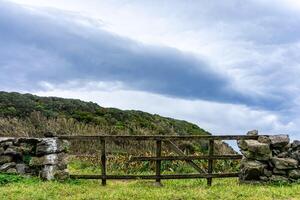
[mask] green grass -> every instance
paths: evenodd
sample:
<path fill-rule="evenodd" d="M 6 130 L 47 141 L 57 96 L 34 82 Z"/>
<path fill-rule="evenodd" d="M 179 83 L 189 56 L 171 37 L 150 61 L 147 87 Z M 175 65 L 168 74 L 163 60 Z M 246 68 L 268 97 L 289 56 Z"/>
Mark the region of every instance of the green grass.
<path fill-rule="evenodd" d="M 300 199 L 300 183 L 270 185 L 253 185 L 239 184 L 237 178 L 223 179 L 213 179 L 213 187 L 207 187 L 205 179 L 183 180 L 166 180 L 162 181 L 163 187 L 156 187 L 153 180 L 149 181 L 142 180 L 132 181 L 120 181 L 108 180 L 106 187 L 100 186 L 100 180 L 70 180 L 63 182 L 58 182 L 54 181 L 46 182 L 42 181 L 37 178 L 29 178 L 12 175 L 0 175 L 0 200 L 5 199 L 5 200 L 16 199 L 28 200 L 35 199 L 41 200 L 45 199 L 58 200 L 71 199 L 69 200 L 83 199 L 87 200 L 92 199 L 131 199 L 151 199 L 155 200 L 164 199 L 170 199 L 175 200 L 184 199 L 203 199 L 207 200 L 211 199 L 215 200 L 226 199 L 253 199 L 261 200 Z M 73 159 L 69 164 L 69 169 L 72 174 L 99 174 L 101 170 L 98 163 L 93 163 L 90 161 L 81 161 L 77 159 Z M 128 173 L 119 170 L 115 170 L 112 166 L 112 171 L 108 172 L 112 174 Z M 135 171 L 135 174 L 149 174 L 151 171 L 142 171 L 144 172 Z"/>
<path fill-rule="evenodd" d="M 228 179 L 214 179 L 212 187 L 206 187 L 206 180 L 167 180 L 162 182 L 164 186 L 162 187 L 157 187 L 153 185 L 153 181 L 109 181 L 106 187 L 101 186 L 99 181 L 91 180 L 72 180 L 64 182 L 44 182 L 34 178 L 7 178 L 11 181 L 9 181 L 0 185 L 0 199 L 10 200 L 11 199 L 19 199 L 26 200 L 37 199 L 41 200 L 46 199 L 56 200 L 57 199 L 61 200 L 68 199 L 72 200 L 81 199 L 156 199 L 170 199 L 174 200 L 178 199 L 215 199 L 255 199 L 259 200 L 288 199 L 300 199 L 300 184 L 278 185 L 239 185 L 237 179 L 232 178 Z"/>

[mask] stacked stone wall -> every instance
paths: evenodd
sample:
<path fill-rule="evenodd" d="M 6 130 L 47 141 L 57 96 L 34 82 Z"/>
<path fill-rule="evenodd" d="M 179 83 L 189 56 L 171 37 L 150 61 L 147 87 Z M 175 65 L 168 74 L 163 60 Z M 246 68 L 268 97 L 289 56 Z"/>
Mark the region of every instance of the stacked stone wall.
<path fill-rule="evenodd" d="M 67 151 L 70 144 L 66 141 L 55 138 L 22 138 L 4 137 L 0 137 L 0 173 L 12 173 L 26 175 L 37 176 L 45 180 L 62 179 L 68 178 L 69 174 L 67 168 Z"/>
<path fill-rule="evenodd" d="M 241 162 L 240 175 L 240 182 L 247 182 L 251 183 L 256 182 L 288 182 L 297 181 L 300 177 L 300 141 L 295 140 L 291 143 L 288 135 L 271 135 L 269 136 L 258 136 L 258 140 L 242 140 L 238 141 L 238 145 L 240 150 L 244 157 Z M 251 135 L 258 135 L 258 131 L 251 131 L 246 134 Z"/>

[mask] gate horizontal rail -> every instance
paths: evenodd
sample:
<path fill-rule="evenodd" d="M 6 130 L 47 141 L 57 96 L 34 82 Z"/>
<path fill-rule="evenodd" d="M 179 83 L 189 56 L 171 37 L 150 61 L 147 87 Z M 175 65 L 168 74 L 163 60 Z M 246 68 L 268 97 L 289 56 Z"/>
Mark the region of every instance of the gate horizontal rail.
<path fill-rule="evenodd" d="M 259 136 L 245 135 L 206 135 L 200 136 L 196 135 L 188 136 L 184 136 L 164 135 L 149 135 L 145 136 L 139 135 L 138 136 L 132 135 L 73 135 L 75 136 L 69 135 L 60 135 L 62 136 L 57 136 L 58 138 L 63 139 L 71 140 L 76 139 L 74 140 L 83 139 L 98 139 L 119 140 L 171 140 L 222 140 L 239 140 L 243 139 L 247 140 L 252 139 L 256 140 Z"/>
<path fill-rule="evenodd" d="M 167 160 L 171 161 L 176 160 L 206 160 L 210 159 L 215 160 L 225 160 L 229 159 L 234 160 L 242 159 L 242 155 L 216 155 L 212 156 L 202 155 L 200 156 L 173 156 L 155 157 L 136 157 L 134 156 L 130 158 L 129 162 L 142 161 L 150 161 L 163 160 Z"/>
<path fill-rule="evenodd" d="M 202 174 L 170 174 L 157 176 L 155 175 L 108 175 L 104 176 L 100 175 L 70 175 L 71 178 L 76 179 L 103 179 L 101 178 L 110 179 L 120 180 L 125 179 L 186 179 L 205 178 L 219 178 L 238 177 L 239 175 L 239 173 L 232 173 L 208 174 L 204 173 Z"/>
<path fill-rule="evenodd" d="M 213 160 L 227 160 L 225 159 L 235 160 L 242 159 L 242 155 L 237 154 L 221 155 L 214 155 L 214 148 L 215 140 L 247 140 L 251 139 L 258 140 L 258 135 L 224 135 L 186 136 L 162 135 L 132 136 L 134 135 L 87 135 L 61 135 L 63 136 L 56 136 L 61 139 L 74 140 L 101 140 L 101 174 L 87 175 L 70 175 L 71 178 L 78 179 L 102 179 L 102 185 L 106 185 L 106 180 L 111 179 L 154 179 L 160 184 L 161 179 L 185 179 L 206 178 L 209 186 L 212 184 L 212 178 L 219 178 L 238 177 L 239 173 L 236 172 L 232 173 L 213 173 Z M 121 141 L 119 140 L 152 141 L 156 141 L 156 156 L 134 156 L 130 158 L 129 162 L 148 161 L 156 161 L 155 175 L 107 175 L 106 170 L 106 162 L 107 158 L 106 151 L 106 141 Z M 184 154 L 171 140 L 179 141 L 182 140 L 206 140 L 209 142 L 208 155 L 190 156 Z M 197 174 L 161 174 L 161 162 L 166 160 L 182 160 L 186 162 L 200 173 Z M 161 153 L 162 143 L 164 143 L 179 155 L 177 156 L 162 156 Z M 208 160 L 208 167 L 207 171 L 200 168 L 193 160 Z"/>

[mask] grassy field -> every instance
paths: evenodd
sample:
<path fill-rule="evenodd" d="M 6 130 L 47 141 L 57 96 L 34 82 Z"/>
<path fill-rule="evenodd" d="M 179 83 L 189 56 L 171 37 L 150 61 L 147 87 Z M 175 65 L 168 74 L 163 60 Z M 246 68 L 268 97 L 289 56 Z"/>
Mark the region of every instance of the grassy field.
<path fill-rule="evenodd" d="M 2 176 L 0 183 L 0 199 L 6 200 L 15 199 L 29 200 L 36 199 L 42 200 L 43 199 L 59 200 L 66 199 L 122 199 L 170 199 L 174 200 L 179 199 L 238 199 L 255 199 L 259 200 L 288 199 L 300 199 L 300 184 L 278 185 L 239 185 L 238 180 L 233 178 L 227 179 L 215 179 L 212 187 L 206 187 L 206 180 L 171 180 L 163 181 L 164 187 L 153 186 L 153 181 L 108 181 L 108 185 L 104 187 L 100 185 L 99 181 L 89 180 L 71 180 L 64 182 L 44 182 L 34 178 L 20 178 L 14 177 L 10 178 L 5 182 L 2 175 L 0 175 L 0 181 Z"/>
<path fill-rule="evenodd" d="M 83 199 L 88 200 L 97 199 L 126 199 L 130 200 L 137 199 L 151 199 L 155 200 L 162 199 L 170 199 L 175 200 L 184 199 L 214 199 L 237 199 L 272 200 L 285 200 L 300 199 L 300 183 L 268 185 L 253 185 L 239 184 L 237 178 L 223 179 L 213 179 L 213 187 L 207 187 L 205 179 L 191 180 L 166 180 L 162 181 L 164 187 L 159 187 L 155 186 L 154 181 L 147 181 L 143 180 L 133 181 L 118 181 L 108 180 L 107 186 L 103 187 L 98 180 L 70 180 L 63 182 L 58 182 L 54 181 L 46 182 L 42 181 L 37 178 L 27 178 L 18 176 L 4 175 L 0 175 L 0 200 L 20 199 L 23 200 L 45 200 L 43 199 L 60 200 L 68 199 L 70 200 Z M 72 174 L 92 174 L 101 172 L 100 165 L 96 163 L 92 164 L 91 162 L 74 159 L 69 164 L 69 169 Z M 118 171 L 111 171 L 110 174 L 120 173 L 119 169 Z M 187 173 L 187 167 L 184 172 Z M 137 171 L 133 173 L 141 173 Z"/>

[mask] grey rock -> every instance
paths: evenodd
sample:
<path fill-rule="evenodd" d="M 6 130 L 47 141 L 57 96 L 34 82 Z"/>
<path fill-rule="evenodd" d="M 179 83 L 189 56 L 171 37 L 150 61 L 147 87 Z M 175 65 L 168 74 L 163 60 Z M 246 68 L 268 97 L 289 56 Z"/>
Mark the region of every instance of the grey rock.
<path fill-rule="evenodd" d="M 8 163 L 6 163 L 1 166 L 0 168 L 0 172 L 6 172 L 8 169 L 13 168 L 16 166 L 16 163 L 12 162 Z"/>
<path fill-rule="evenodd" d="M 18 174 L 26 174 L 26 173 L 28 166 L 27 166 L 24 164 L 16 164 L 16 170 Z"/>
<path fill-rule="evenodd" d="M 294 149 L 300 149 L 300 141 L 298 140 L 294 140 L 291 144 L 291 148 Z"/>
<path fill-rule="evenodd" d="M 274 168 L 275 166 L 272 161 L 273 160 L 269 160 L 268 163 L 269 168 Z"/>
<path fill-rule="evenodd" d="M 248 130 L 247 135 L 257 136 L 258 134 L 258 130 L 251 130 L 253 131 L 249 131 Z"/>
<path fill-rule="evenodd" d="M 268 144 L 264 144 L 256 140 L 238 140 L 238 145 L 240 149 L 244 150 L 248 150 L 249 146 L 250 145 L 254 143 L 257 143 L 255 144 L 259 143 L 263 145 L 267 145 Z M 254 135 L 257 133 L 255 132 L 248 132 L 247 135 L 249 134 L 252 135 L 250 134 Z"/>
<path fill-rule="evenodd" d="M 272 172 L 271 170 L 266 169 L 265 168 L 263 172 L 264 176 L 271 177 L 273 173 Z"/>
<path fill-rule="evenodd" d="M 290 148 L 286 151 L 290 156 L 294 151 L 298 151 L 299 150 L 294 150 L 291 148 Z"/>
<path fill-rule="evenodd" d="M 238 140 L 237 143 L 238 147 L 242 150 L 247 150 L 247 142 L 246 144 L 245 140 Z"/>
<path fill-rule="evenodd" d="M 258 180 L 261 175 L 262 177 L 265 167 L 266 169 L 266 165 L 258 161 L 255 161 L 243 160 L 241 164 L 241 168 L 240 179 L 243 180 Z"/>
<path fill-rule="evenodd" d="M 255 159 L 259 161 L 268 161 L 271 157 L 271 153 L 270 155 L 266 154 L 257 154 L 253 156 L 255 157 Z"/>
<path fill-rule="evenodd" d="M 18 147 L 14 146 L 10 146 L 12 147 L 9 147 L 5 150 L 3 154 L 5 155 L 20 156 L 23 154 L 21 152 L 23 151 Z"/>
<path fill-rule="evenodd" d="M 32 157 L 29 163 L 30 166 L 36 166 L 49 165 L 66 164 L 67 162 L 67 158 L 65 154 L 63 153 L 59 153 L 61 154 L 51 154 L 39 157 Z"/>
<path fill-rule="evenodd" d="M 293 169 L 295 170 L 290 170 L 288 173 L 289 178 L 294 179 L 300 179 L 300 169 Z"/>
<path fill-rule="evenodd" d="M 274 168 L 273 171 L 274 174 L 279 175 L 286 175 L 287 173 L 285 170 Z"/>
<path fill-rule="evenodd" d="M 270 181 L 274 182 L 287 183 L 289 182 L 288 178 L 283 176 L 277 175 L 273 175 L 270 177 Z"/>
<path fill-rule="evenodd" d="M 268 144 L 264 143 L 261 143 L 255 140 L 246 140 L 245 143 L 246 141 L 248 151 L 258 154 L 264 155 L 268 155 L 272 152 L 271 151 Z"/>
<path fill-rule="evenodd" d="M 290 142 L 289 144 L 281 148 L 282 152 L 289 152 L 290 146 Z"/>
<path fill-rule="evenodd" d="M 274 164 L 277 169 L 293 169 L 297 168 L 298 165 L 298 161 L 294 159 L 290 158 L 283 158 L 273 157 L 272 159 L 272 163 Z"/>
<path fill-rule="evenodd" d="M 295 150 L 297 151 L 292 152 L 290 156 L 290 157 L 299 161 L 300 161 L 300 151 L 299 150 Z"/>
<path fill-rule="evenodd" d="M 282 151 L 278 149 L 273 149 L 272 152 L 273 155 L 276 156 L 280 154 L 281 152 L 282 154 Z"/>
<path fill-rule="evenodd" d="M 60 180 L 65 180 L 69 178 L 69 173 L 67 169 L 63 170 L 59 170 L 56 165 L 47 165 L 43 167 L 40 173 L 40 177 L 44 180 L 55 180 L 53 179 Z"/>
<path fill-rule="evenodd" d="M 271 143 L 271 141 L 269 137 L 270 136 L 259 136 L 258 138 L 258 142 L 269 144 Z"/>
<path fill-rule="evenodd" d="M 1 156 L 4 152 L 4 151 L 3 147 L 0 147 L 0 154 Z"/>
<path fill-rule="evenodd" d="M 246 150 L 241 150 L 241 154 L 245 157 L 244 158 L 251 160 L 255 160 L 255 155 L 250 152 Z"/>
<path fill-rule="evenodd" d="M 288 151 L 286 150 L 291 149 L 291 143 L 288 143 L 285 147 L 286 149 L 284 150 Z"/>
<path fill-rule="evenodd" d="M 244 156 L 246 158 L 252 160 L 267 161 L 271 158 L 271 154 L 258 154 L 253 152 L 247 151 L 245 151 L 241 150 L 241 152 Z"/>
<path fill-rule="evenodd" d="M 54 153 L 67 152 L 67 151 L 69 147 L 69 143 L 65 140 L 60 140 L 56 138 L 44 138 L 46 139 L 42 139 L 42 141 L 37 144 L 36 150 L 36 154 L 39 155 L 52 154 Z"/>
<path fill-rule="evenodd" d="M 276 156 L 280 158 L 285 158 L 289 156 L 289 153 L 287 152 L 283 152 L 281 153 L 280 153 Z"/>
<path fill-rule="evenodd" d="M 3 147 L 5 149 L 11 146 L 13 146 L 13 142 L 11 141 L 5 141 L 7 142 L 3 142 L 0 144 L 2 148 Z"/>
<path fill-rule="evenodd" d="M 44 166 L 40 173 L 40 177 L 44 180 L 54 180 L 54 175 L 56 168 L 55 170 L 55 166 L 51 165 L 47 165 L 45 166 Z"/>
<path fill-rule="evenodd" d="M 8 173 L 12 173 L 16 174 L 17 172 L 18 171 L 14 168 L 9 168 L 9 169 L 5 171 Z"/>
<path fill-rule="evenodd" d="M 277 135 L 269 136 L 271 142 L 271 146 L 275 148 L 282 148 L 289 144 L 289 142 L 290 140 L 288 135 L 283 135 L 283 134 L 281 135 Z"/>
<path fill-rule="evenodd" d="M 40 142 L 37 144 L 36 150 L 36 153 L 37 155 L 52 154 L 57 152 L 58 150 L 58 139 L 56 138 L 46 138 L 44 139 Z"/>
<path fill-rule="evenodd" d="M 239 146 L 240 146 L 242 150 L 241 151 L 244 156 L 249 159 L 264 161 L 266 161 L 270 159 L 271 155 L 271 151 L 268 144 L 264 143 L 261 143 L 256 140 L 242 140 L 239 142 Z"/>
<path fill-rule="evenodd" d="M 0 143 L 9 142 L 14 142 L 15 140 L 15 138 L 11 137 L 0 137 Z"/>
<path fill-rule="evenodd" d="M 259 180 L 263 182 L 268 182 L 269 181 L 269 177 L 265 176 L 261 176 L 260 175 Z"/>
<path fill-rule="evenodd" d="M 0 164 L 8 163 L 13 161 L 13 157 L 8 155 L 1 155 L 0 158 Z"/>

